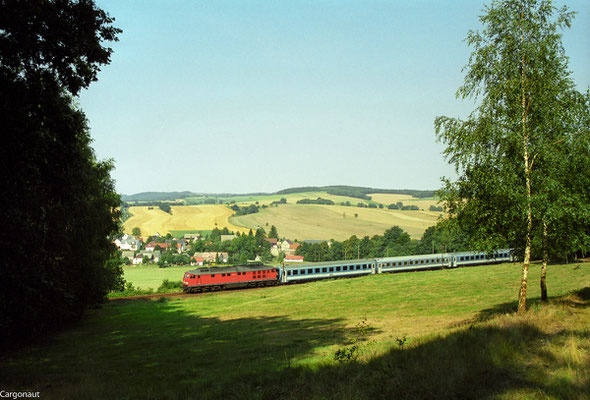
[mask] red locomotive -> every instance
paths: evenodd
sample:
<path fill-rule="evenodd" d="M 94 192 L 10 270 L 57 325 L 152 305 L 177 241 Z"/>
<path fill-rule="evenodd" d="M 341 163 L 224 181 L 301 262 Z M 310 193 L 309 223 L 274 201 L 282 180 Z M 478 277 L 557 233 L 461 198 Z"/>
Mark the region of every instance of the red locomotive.
<path fill-rule="evenodd" d="M 275 267 L 263 265 L 250 266 L 244 265 L 239 266 L 225 267 L 203 267 L 188 271 L 184 274 L 183 283 L 183 289 L 185 293 L 193 293 L 205 291 L 210 291 L 235 288 L 256 287 L 276 285 L 279 283 L 279 272 Z"/>

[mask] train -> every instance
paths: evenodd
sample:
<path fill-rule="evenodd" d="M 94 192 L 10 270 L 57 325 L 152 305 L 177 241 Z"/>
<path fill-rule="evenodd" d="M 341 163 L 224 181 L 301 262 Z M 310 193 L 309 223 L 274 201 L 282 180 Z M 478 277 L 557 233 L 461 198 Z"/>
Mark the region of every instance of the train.
<path fill-rule="evenodd" d="M 226 267 L 203 267 L 185 272 L 183 279 L 183 292 L 188 293 L 194 293 L 239 288 L 258 287 L 307 282 L 316 280 L 349 277 L 354 277 L 375 274 L 448 268 L 453 268 L 476 265 L 494 264 L 514 261 L 512 249 L 501 249 L 491 253 L 481 252 L 464 252 L 418 255 L 352 260 L 291 264 L 278 267 L 260 264 L 256 265 L 242 265 Z"/>

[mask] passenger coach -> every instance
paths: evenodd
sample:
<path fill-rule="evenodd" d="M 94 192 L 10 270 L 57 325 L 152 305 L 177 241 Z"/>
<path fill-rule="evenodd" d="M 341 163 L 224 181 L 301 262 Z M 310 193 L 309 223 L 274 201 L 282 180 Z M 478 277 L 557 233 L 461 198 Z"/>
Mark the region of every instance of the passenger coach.
<path fill-rule="evenodd" d="M 373 274 L 375 273 L 375 259 L 365 259 L 363 260 L 349 260 L 328 262 L 306 263 L 295 265 L 293 264 L 283 267 L 281 279 L 281 283 L 299 282 L 340 277 L 349 277 Z"/>

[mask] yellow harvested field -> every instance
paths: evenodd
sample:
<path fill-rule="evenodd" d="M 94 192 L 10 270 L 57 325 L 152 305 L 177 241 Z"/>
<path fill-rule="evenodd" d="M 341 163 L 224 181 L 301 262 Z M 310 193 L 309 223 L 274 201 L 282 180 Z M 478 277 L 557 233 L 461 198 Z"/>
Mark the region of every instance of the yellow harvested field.
<path fill-rule="evenodd" d="M 386 230 L 396 225 L 408 232 L 412 238 L 419 239 L 428 227 L 435 225 L 440 213 L 425 211 L 406 211 L 352 207 L 317 205 L 288 204 L 262 209 L 259 213 L 229 218 L 232 224 L 254 229 L 259 226 L 268 231 L 272 225 L 276 226 L 280 236 L 292 239 L 303 240 L 324 239 L 346 240 L 353 234 L 361 237 L 382 234 Z"/>
<path fill-rule="evenodd" d="M 232 225 L 228 220 L 233 213 L 233 211 L 222 205 L 201 205 L 197 206 L 172 206 L 172 214 L 167 213 L 156 207 L 151 208 L 144 206 L 134 206 L 129 208 L 129 212 L 133 215 L 124 223 L 124 232 L 130 233 L 134 227 L 139 227 L 143 236 L 152 235 L 156 233 L 165 234 L 173 230 L 211 230 L 216 227 L 220 229 L 226 227 L 231 231 L 247 232 L 248 229 Z"/>

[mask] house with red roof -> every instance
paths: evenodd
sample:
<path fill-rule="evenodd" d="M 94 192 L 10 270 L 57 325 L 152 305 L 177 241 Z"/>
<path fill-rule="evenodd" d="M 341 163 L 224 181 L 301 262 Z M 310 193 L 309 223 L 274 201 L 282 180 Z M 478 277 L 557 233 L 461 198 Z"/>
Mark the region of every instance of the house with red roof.
<path fill-rule="evenodd" d="M 203 266 L 204 262 L 204 258 L 203 257 L 193 256 L 191 259 L 191 265 L 194 265 Z"/>
<path fill-rule="evenodd" d="M 290 255 L 286 255 L 284 259 L 284 262 L 302 262 L 304 261 L 304 257 L 302 256 Z"/>
<path fill-rule="evenodd" d="M 165 250 L 172 244 L 168 243 L 161 243 L 151 242 L 145 245 L 145 250 L 150 251 L 154 251 L 155 247 L 158 246 L 163 250 Z"/>

